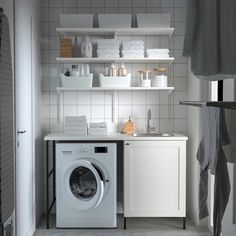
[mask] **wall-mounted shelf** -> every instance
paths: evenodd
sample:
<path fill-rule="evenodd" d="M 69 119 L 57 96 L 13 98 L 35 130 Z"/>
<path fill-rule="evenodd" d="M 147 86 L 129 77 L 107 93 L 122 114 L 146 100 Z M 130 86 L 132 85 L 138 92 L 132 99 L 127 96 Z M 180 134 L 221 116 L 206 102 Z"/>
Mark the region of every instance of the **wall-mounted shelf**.
<path fill-rule="evenodd" d="M 148 63 L 152 64 L 157 63 L 165 63 L 172 64 L 174 60 L 173 56 L 168 58 L 128 58 L 56 58 L 57 61 L 63 63 L 94 63 L 92 64 L 99 63 L 109 63 L 113 62 L 118 63 Z"/>
<path fill-rule="evenodd" d="M 110 88 L 104 87 L 100 87 L 82 88 L 70 88 L 58 87 L 56 88 L 58 92 L 67 91 L 120 91 L 124 90 L 133 91 L 165 91 L 172 92 L 174 89 L 174 87 L 119 87 L 121 88 L 115 87 Z"/>
<path fill-rule="evenodd" d="M 199 107 L 206 106 L 217 107 L 221 108 L 228 109 L 236 110 L 236 102 L 222 101 L 210 101 L 206 102 L 202 101 L 180 101 L 180 105 L 185 105 Z"/>
<path fill-rule="evenodd" d="M 73 36 L 76 35 L 85 35 L 83 34 L 90 35 L 111 35 L 115 36 L 130 35 L 144 35 L 153 36 L 151 35 L 160 36 L 167 36 L 171 37 L 174 31 L 174 28 L 57 28 L 56 31 L 61 35 Z"/>

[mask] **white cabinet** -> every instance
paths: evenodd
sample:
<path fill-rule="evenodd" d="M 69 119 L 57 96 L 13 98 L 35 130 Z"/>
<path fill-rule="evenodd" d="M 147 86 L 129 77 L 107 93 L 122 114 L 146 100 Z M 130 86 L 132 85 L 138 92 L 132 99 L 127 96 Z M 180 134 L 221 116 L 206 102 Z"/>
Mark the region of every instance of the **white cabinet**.
<path fill-rule="evenodd" d="M 186 213 L 186 141 L 125 141 L 124 150 L 124 217 L 185 217 Z"/>

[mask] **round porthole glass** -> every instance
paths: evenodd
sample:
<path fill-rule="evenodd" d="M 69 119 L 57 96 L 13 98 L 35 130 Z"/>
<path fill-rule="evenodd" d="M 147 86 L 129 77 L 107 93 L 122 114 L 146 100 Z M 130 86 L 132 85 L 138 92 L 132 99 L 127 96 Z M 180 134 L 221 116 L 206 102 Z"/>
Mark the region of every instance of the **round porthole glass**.
<path fill-rule="evenodd" d="M 69 181 L 71 191 L 73 195 L 77 198 L 84 200 L 90 200 L 96 194 L 97 190 L 97 181 L 95 176 L 93 172 L 88 168 L 81 166 L 73 170 L 70 176 Z"/>

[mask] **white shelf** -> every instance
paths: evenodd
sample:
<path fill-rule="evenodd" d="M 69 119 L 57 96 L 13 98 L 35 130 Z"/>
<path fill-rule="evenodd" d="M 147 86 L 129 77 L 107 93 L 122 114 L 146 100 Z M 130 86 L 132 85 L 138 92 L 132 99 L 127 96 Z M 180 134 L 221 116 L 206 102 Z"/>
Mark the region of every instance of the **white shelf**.
<path fill-rule="evenodd" d="M 92 35 L 118 35 L 116 36 L 123 35 L 146 35 L 151 36 L 149 35 L 164 36 L 172 36 L 173 32 L 174 32 L 174 28 L 56 28 L 56 31 L 61 35 L 66 35 L 70 36 L 77 35 L 85 35 L 83 34 Z"/>
<path fill-rule="evenodd" d="M 120 91 L 124 90 L 133 91 L 165 91 L 172 92 L 174 89 L 174 87 L 124 87 L 116 88 L 112 87 L 112 88 L 103 87 L 99 87 L 83 88 L 70 88 L 58 87 L 56 88 L 58 92 L 65 91 L 107 91 L 105 90 L 112 91 Z"/>
<path fill-rule="evenodd" d="M 59 58 L 61 57 L 55 59 L 59 62 L 66 63 L 106 63 L 116 62 L 117 63 L 148 63 L 152 64 L 157 63 L 165 63 L 172 64 L 174 60 L 174 57 L 164 58 L 124 58 Z"/>

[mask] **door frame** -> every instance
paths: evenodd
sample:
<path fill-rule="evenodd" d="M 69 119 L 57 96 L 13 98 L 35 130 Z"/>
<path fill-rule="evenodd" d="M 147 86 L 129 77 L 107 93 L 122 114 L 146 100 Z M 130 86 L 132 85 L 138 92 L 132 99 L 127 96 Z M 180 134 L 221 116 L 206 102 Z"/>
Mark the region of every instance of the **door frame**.
<path fill-rule="evenodd" d="M 36 227 L 36 203 L 35 188 L 36 190 L 35 181 L 35 144 L 34 140 L 35 134 L 35 119 L 34 115 L 35 107 L 35 97 L 34 99 L 35 91 L 35 82 L 34 77 L 35 79 L 34 56 L 35 54 L 34 49 L 34 45 L 35 43 L 34 38 L 34 34 L 33 19 L 31 14 L 21 1 L 17 0 L 13 0 L 13 4 L 14 18 L 13 20 L 14 24 L 14 101 L 15 107 L 14 112 L 15 124 L 15 156 L 17 160 L 17 142 L 18 138 L 17 129 L 17 114 L 16 105 L 17 93 L 16 82 L 17 76 L 15 72 L 16 72 L 16 57 L 15 59 L 16 53 L 16 15 L 17 5 L 22 7 L 27 13 L 30 17 L 31 21 L 31 79 L 32 77 L 31 84 L 31 118 L 32 122 L 31 126 L 32 134 L 31 136 L 32 152 L 31 154 L 32 156 L 33 180 L 33 190 L 32 188 L 33 194 L 32 193 L 33 199 L 33 215 L 34 215 L 32 227 L 31 227 L 26 236 L 32 236 L 35 231 Z M 17 235 L 17 206 L 18 202 L 17 195 L 15 195 L 15 230 L 16 234 L 14 235 Z M 16 171 L 18 168 L 17 161 L 15 161 L 15 177 L 16 175 Z M 15 192 L 17 189 L 17 182 L 15 179 Z"/>

